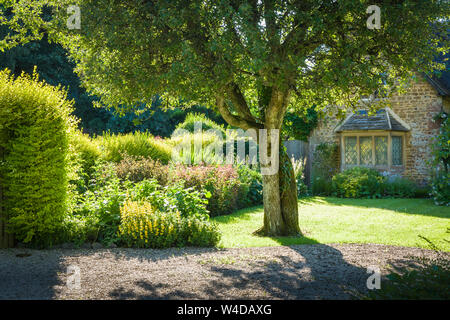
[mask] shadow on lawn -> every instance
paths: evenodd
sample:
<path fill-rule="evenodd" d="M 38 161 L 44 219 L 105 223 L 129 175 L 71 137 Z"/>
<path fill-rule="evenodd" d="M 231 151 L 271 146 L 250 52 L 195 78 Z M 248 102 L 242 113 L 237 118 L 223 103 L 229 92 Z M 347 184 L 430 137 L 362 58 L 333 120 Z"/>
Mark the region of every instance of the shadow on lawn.
<path fill-rule="evenodd" d="M 351 292 L 365 292 L 368 275 L 366 269 L 349 263 L 344 259 L 340 251 L 332 247 L 322 244 L 316 244 L 311 246 L 297 246 L 285 247 L 276 254 L 250 263 L 236 263 L 231 264 L 215 263 L 203 265 L 198 264 L 196 272 L 205 273 L 205 277 L 196 281 L 189 278 L 189 273 L 177 286 L 167 278 L 142 279 L 134 282 L 135 290 L 120 287 L 110 292 L 110 297 L 116 299 L 271 299 L 275 298 L 286 299 L 345 299 L 352 298 Z"/>
<path fill-rule="evenodd" d="M 298 200 L 299 205 L 312 205 L 316 204 L 321 205 L 344 206 L 349 206 L 357 208 L 376 208 L 410 214 L 446 218 L 450 218 L 450 208 L 442 206 L 437 206 L 431 199 L 419 198 L 421 199 L 397 198 L 367 199 L 340 198 L 332 197 L 305 197 Z"/>

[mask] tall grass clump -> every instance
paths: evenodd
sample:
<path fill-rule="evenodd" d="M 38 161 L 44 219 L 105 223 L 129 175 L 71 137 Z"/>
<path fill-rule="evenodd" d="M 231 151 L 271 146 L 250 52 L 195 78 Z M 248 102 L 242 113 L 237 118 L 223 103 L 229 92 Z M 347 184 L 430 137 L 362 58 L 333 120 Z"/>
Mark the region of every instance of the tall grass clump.
<path fill-rule="evenodd" d="M 199 113 L 190 113 L 186 115 L 185 121 L 176 126 L 175 132 L 179 129 L 183 129 L 188 131 L 192 133 L 194 133 L 194 129 L 196 128 L 196 123 L 201 125 L 202 132 L 211 129 L 217 130 L 225 134 L 225 130 L 224 127 L 216 123 L 212 120 L 208 118 L 203 114 Z"/>
<path fill-rule="evenodd" d="M 167 164 L 171 158 L 171 146 L 166 143 L 161 139 L 156 138 L 146 132 L 136 132 L 134 133 L 112 135 L 114 134 L 106 133 L 98 138 L 101 146 L 104 160 L 117 163 L 121 161 L 124 157 L 126 155 L 137 157 L 148 158 L 155 160 L 159 160 L 162 164 Z"/>

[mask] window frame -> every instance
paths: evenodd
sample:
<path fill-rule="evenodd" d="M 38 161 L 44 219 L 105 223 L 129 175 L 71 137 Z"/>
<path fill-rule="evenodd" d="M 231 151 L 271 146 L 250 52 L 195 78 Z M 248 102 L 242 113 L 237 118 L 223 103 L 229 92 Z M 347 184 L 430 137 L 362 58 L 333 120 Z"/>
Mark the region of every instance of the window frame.
<path fill-rule="evenodd" d="M 341 166 L 342 170 L 358 166 L 384 170 L 398 169 L 402 170 L 405 166 L 406 156 L 406 150 L 405 146 L 406 142 L 406 132 L 388 131 L 381 130 L 379 131 L 347 131 L 340 133 L 341 155 Z M 387 165 L 376 165 L 375 152 L 375 137 L 378 136 L 387 137 Z M 360 137 L 372 137 L 372 162 L 370 165 L 366 165 L 360 164 Z M 346 137 L 356 137 L 357 161 L 357 165 L 351 164 L 345 164 L 345 143 Z M 402 165 L 392 165 L 392 136 L 400 136 L 402 143 Z"/>

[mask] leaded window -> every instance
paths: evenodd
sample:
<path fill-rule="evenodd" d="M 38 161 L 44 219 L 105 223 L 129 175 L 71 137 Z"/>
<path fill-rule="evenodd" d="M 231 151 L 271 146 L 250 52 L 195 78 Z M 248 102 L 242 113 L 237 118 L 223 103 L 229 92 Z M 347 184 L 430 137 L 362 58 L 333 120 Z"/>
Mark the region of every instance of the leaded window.
<path fill-rule="evenodd" d="M 368 136 L 370 137 L 360 137 L 359 143 L 360 153 L 360 165 L 371 165 L 372 163 L 372 137 Z"/>
<path fill-rule="evenodd" d="M 387 137 L 385 136 L 376 136 L 375 139 L 375 165 L 387 165 L 388 163 L 388 146 Z"/>
<path fill-rule="evenodd" d="M 387 167 L 391 165 L 399 166 L 403 166 L 403 136 L 397 135 L 388 136 L 386 135 L 372 135 L 362 134 L 353 136 L 345 135 L 344 138 L 344 147 L 343 154 L 344 165 L 348 165 L 352 166 L 357 165 L 366 166 Z"/>
<path fill-rule="evenodd" d="M 392 136 L 392 164 L 395 165 L 402 165 L 403 151 L 402 141 L 402 137 L 400 136 Z"/>
<path fill-rule="evenodd" d="M 349 165 L 356 165 L 357 163 L 357 137 L 346 137 L 345 140 L 345 163 Z"/>

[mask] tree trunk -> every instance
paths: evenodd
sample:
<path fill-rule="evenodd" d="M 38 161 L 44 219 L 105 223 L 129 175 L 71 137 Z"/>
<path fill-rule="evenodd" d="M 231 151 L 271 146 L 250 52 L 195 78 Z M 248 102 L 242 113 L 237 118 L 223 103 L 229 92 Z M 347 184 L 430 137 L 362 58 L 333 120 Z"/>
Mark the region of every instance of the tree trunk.
<path fill-rule="evenodd" d="M 264 212 L 264 226 L 258 232 L 267 236 L 291 236 L 300 235 L 300 230 L 298 220 L 297 188 L 292 164 L 283 146 L 280 146 L 280 167 L 278 172 L 273 175 L 263 175 L 263 190 Z"/>

